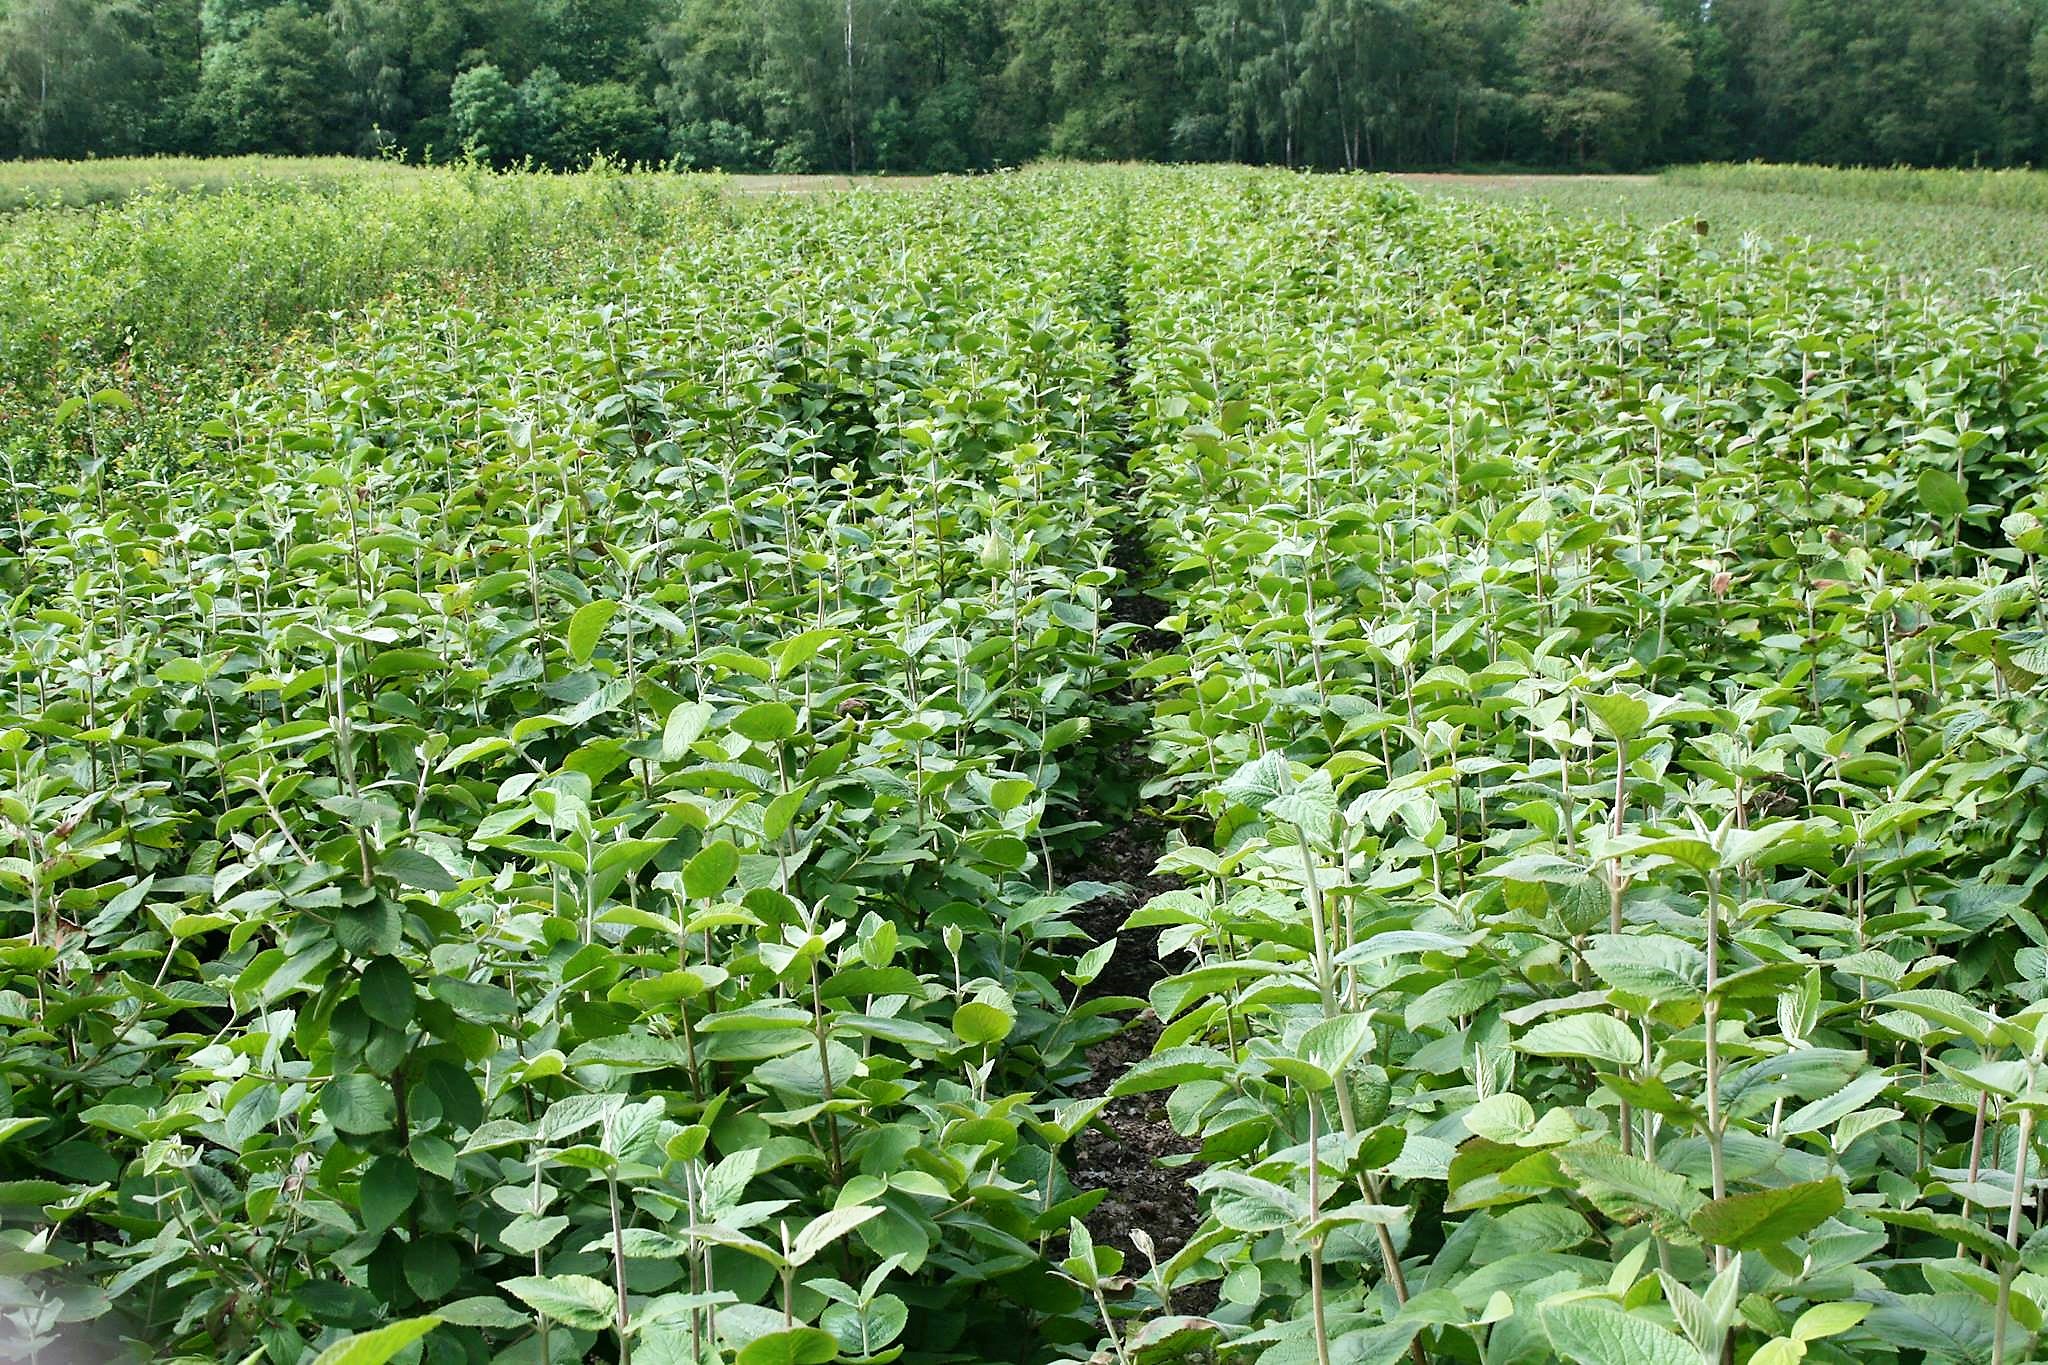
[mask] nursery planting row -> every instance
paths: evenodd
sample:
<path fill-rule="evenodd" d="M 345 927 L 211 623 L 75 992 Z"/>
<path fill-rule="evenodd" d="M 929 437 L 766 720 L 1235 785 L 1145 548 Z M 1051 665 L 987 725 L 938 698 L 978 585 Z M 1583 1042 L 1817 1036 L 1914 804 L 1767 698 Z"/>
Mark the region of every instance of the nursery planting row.
<path fill-rule="evenodd" d="M 2038 471 L 2048 370 L 2033 312 L 1920 299 L 1856 259 L 1426 199 L 1376 181 L 1229 171 L 1046 170 L 915 191 L 692 208 L 552 272 L 540 293 L 407 291 L 346 320 L 322 348 L 217 403 L 169 463 L 99 449 L 9 496 L 0 724 L 0 1305 L 20 1350 L 271 1363 L 881 1361 L 1656 1362 L 2028 1359 L 2048 1308 L 2037 1113 L 2048 1100 L 2044 620 Z M 1157 1162 L 1195 1193 L 1196 1222 L 1150 1221 L 1113 1185 Z M 1151 839 L 1157 879 L 1133 888 L 1099 851 Z M 1129 1150 L 1087 1179 L 1076 1151 L 1107 1134 Z"/>

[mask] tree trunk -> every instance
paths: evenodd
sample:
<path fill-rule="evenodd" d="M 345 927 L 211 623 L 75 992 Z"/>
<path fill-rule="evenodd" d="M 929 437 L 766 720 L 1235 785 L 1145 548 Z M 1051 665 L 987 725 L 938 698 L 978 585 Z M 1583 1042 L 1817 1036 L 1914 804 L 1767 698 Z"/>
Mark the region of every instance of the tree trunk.
<path fill-rule="evenodd" d="M 845 0 L 846 116 L 848 159 L 848 175 L 857 173 L 857 140 L 855 102 L 855 21 L 854 0 Z"/>

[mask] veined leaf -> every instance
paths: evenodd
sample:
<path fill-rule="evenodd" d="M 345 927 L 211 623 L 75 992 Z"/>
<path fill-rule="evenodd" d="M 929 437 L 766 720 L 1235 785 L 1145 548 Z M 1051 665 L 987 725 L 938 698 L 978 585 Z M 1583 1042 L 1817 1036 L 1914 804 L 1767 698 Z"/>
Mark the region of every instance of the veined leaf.
<path fill-rule="evenodd" d="M 580 665 L 589 661 L 601 636 L 621 605 L 616 600 L 598 599 L 584 604 L 572 614 L 564 635 L 565 645 L 572 660 Z"/>
<path fill-rule="evenodd" d="M 576 1274 L 549 1276 L 517 1276 L 501 1281 L 501 1288 L 515 1296 L 546 1318 L 580 1330 L 601 1331 L 613 1326 L 617 1308 L 616 1295 L 610 1286 L 589 1276 Z"/>
<path fill-rule="evenodd" d="M 1628 1024 L 1609 1015 L 1581 1013 L 1541 1022 L 1528 1029 L 1515 1040 L 1514 1046 L 1519 1050 L 1540 1056 L 1590 1059 L 1626 1066 L 1641 1065 L 1643 1058 L 1641 1038 Z"/>
<path fill-rule="evenodd" d="M 1592 1299 L 1546 1305 L 1541 1312 L 1543 1326 L 1560 1355 L 1580 1365 L 1699 1365 L 1698 1353 L 1679 1337 L 1649 1321 L 1629 1314 L 1622 1308 Z"/>
<path fill-rule="evenodd" d="M 1843 1208 L 1844 1194 L 1840 1179 L 1832 1178 L 1730 1196 L 1707 1203 L 1691 1216 L 1691 1227 L 1703 1240 L 1738 1250 L 1765 1250 L 1811 1231 Z"/>
<path fill-rule="evenodd" d="M 314 1359 L 313 1365 L 385 1365 L 400 1352 L 441 1325 L 443 1318 L 436 1316 L 422 1316 L 402 1320 L 377 1329 L 351 1335 L 321 1351 Z"/>

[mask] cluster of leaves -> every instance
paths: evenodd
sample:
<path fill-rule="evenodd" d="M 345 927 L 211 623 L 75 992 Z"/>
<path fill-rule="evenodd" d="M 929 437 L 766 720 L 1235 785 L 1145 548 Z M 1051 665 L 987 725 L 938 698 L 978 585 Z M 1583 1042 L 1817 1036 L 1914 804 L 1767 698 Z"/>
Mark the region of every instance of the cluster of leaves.
<path fill-rule="evenodd" d="M 1489 181 L 1426 181 L 1428 191 L 1459 198 L 1541 204 L 1570 215 L 1628 219 L 1650 228 L 1681 220 L 1707 232 L 1726 250 L 1738 250 L 1747 238 L 1772 243 L 1794 240 L 1803 253 L 1817 247 L 1838 266 L 1879 267 L 1896 276 L 1898 291 L 1958 298 L 1968 307 L 2007 306 L 2023 328 L 2040 307 L 2041 263 L 2048 250 L 2048 212 L 2039 206 L 2048 177 L 2036 172 L 1831 171 L 1805 167 L 1746 166 L 1679 169 L 1652 178 L 1506 177 Z"/>
<path fill-rule="evenodd" d="M 475 166 L 431 172 L 367 163 L 258 163 L 173 164 L 160 178 L 130 162 L 122 173 L 133 193 L 115 205 L 88 211 L 44 208 L 0 218 L 0 456 L 21 479 L 33 478 L 52 457 L 93 470 L 119 463 L 158 470 L 191 456 L 196 425 L 214 416 L 233 386 L 267 370 L 291 342 L 324 333 L 350 310 L 390 297 L 429 297 L 460 289 L 480 303 L 582 279 L 605 260 L 654 240 L 720 230 L 715 182 L 624 174 L 601 164 L 582 176 L 501 176 Z M 211 182 L 187 178 L 213 164 Z"/>
<path fill-rule="evenodd" d="M 2048 349 L 2013 305 L 1942 309 L 1846 257 L 1422 200 L 1394 187 L 1263 174 L 1119 170 L 621 220 L 535 298 L 484 308 L 418 291 L 358 319 L 306 365 L 214 406 L 192 465 L 108 467 L 88 445 L 71 479 L 9 489 L 0 745 L 0 1313 L 24 1350 L 128 1336 L 208 1361 L 795 1362 L 1026 1359 L 1572 1362 L 2018 1361 L 2039 1348 L 2048 1301 L 2038 1114 L 2048 1094 L 2048 940 L 2034 892 L 2048 853 L 2048 609 L 2038 457 Z M 1073 913 L 1108 888 L 1054 871 L 1103 807 L 1141 688 L 1148 797 L 1179 829 L 1159 868 L 1182 883 L 1133 915 L 1166 967 L 1144 1001 L 1101 992 L 1114 942 L 1088 942 Z M 1197 1234 L 1131 1267 L 1089 1235 L 1071 1146 L 1109 1102 L 1159 1096 L 1205 1211 Z M 1112 541 L 1142 523 L 1169 648 L 1134 660 Z M 1147 1006 L 1155 1052 L 1086 1101 L 1087 1051 Z M 95 422 L 104 404 L 50 394 L 51 413 Z"/>
<path fill-rule="evenodd" d="M 1713 239 L 1432 202 L 1391 189 L 1248 178 L 1149 182 L 1133 213 L 1129 315 L 1137 468 L 1174 651 L 1149 660 L 1155 798 L 1179 815 L 1186 839 L 1160 865 L 1185 881 L 1130 920 L 1160 935 L 1159 1044 L 1112 1093 L 1161 1092 L 1206 1203 L 1201 1233 L 1142 1273 L 1117 1345 L 1132 1356 L 1238 1351 L 1265 1361 L 1671 1362 L 2022 1359 L 2036 1347 L 2048 1301 L 2036 1116 L 2048 1096 L 2048 935 L 2036 913 L 2044 849 L 2043 624 L 2038 468 L 2048 364 L 2040 333 L 1991 308 L 1940 313 L 1831 256 L 1716 249 Z M 1206 1283 L 1220 1305 L 1200 1318 L 1174 1312 Z"/>
<path fill-rule="evenodd" d="M 384 180 L 390 190 L 403 191 L 429 172 L 426 168 L 352 158 L 278 157 L 250 155 L 233 157 L 105 157 L 82 161 L 41 160 L 9 162 L 0 178 L 0 212 L 63 207 L 76 208 L 117 204 L 141 194 L 170 192 L 212 194 L 249 182 L 283 182 L 338 190 L 372 178 Z"/>
<path fill-rule="evenodd" d="M 1673 168 L 1660 177 L 1670 184 L 1704 188 L 1745 190 L 1760 193 L 1937 205 L 1973 205 L 2025 212 L 2048 212 L 2048 176 L 2031 169 L 1982 170 L 1978 169 L 1841 168 L 1754 162 L 1710 164 Z"/>
<path fill-rule="evenodd" d="M 922 196 L 763 204 L 707 249 L 688 236 L 591 276 L 580 290 L 487 315 L 427 300 L 380 310 L 300 373 L 247 390 L 205 425 L 203 469 L 12 492 L 5 534 L 7 675 L 0 692 L 0 1249 L 13 1325 L 31 1346 L 97 1329 L 220 1359 L 580 1360 L 1009 1358 L 1021 1341 L 1093 1343 L 1095 1308 L 1045 1253 L 1090 1206 L 1062 1152 L 1102 1104 L 1060 1098 L 1127 1002 L 1079 996 L 1108 959 L 1067 918 L 1103 887 L 1059 884 L 1049 860 L 1084 815 L 1079 770 L 1120 677 L 1104 497 L 1116 431 L 1112 332 L 1095 316 L 1116 202 L 1106 183 L 1057 177 Z"/>

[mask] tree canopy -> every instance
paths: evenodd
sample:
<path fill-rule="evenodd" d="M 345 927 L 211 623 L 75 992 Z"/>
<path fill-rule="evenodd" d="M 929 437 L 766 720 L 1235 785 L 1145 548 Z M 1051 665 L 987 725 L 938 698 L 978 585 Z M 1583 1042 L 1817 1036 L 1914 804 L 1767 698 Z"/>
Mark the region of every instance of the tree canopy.
<path fill-rule="evenodd" d="M 746 171 L 963 171 L 1052 156 L 1162 160 L 1228 159 L 1324 168 L 1386 168 L 1489 163 L 1618 167 L 1712 158 L 1911 165 L 2030 165 L 2048 152 L 2048 0 L 248 0 L 245 0 L 0 0 L 0 157 L 235 152 L 335 152 L 575 166 L 595 154 Z"/>

